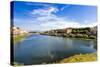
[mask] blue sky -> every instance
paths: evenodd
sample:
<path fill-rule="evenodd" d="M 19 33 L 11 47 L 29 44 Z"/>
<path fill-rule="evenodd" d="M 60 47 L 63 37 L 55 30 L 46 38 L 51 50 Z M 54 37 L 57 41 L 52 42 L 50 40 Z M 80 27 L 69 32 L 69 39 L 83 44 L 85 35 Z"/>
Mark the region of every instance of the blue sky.
<path fill-rule="evenodd" d="M 92 27 L 96 25 L 97 25 L 97 7 L 95 6 L 77 5 L 67 4 L 63 4 L 49 3 L 33 2 L 29 2 L 17 1 L 12 2 L 14 3 L 13 6 L 13 20 L 14 26 L 19 27 L 24 30 L 31 31 L 44 31 L 54 29 L 58 29 L 72 27 L 76 28 L 77 27 Z"/>

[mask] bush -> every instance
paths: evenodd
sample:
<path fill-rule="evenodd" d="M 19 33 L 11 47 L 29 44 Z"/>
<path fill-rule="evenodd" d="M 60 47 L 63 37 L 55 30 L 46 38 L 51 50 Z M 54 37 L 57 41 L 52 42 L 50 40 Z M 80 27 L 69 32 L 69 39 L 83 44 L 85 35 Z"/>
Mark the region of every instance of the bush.
<path fill-rule="evenodd" d="M 92 36 L 92 35 L 88 38 L 92 39 L 96 39 L 96 36 Z"/>
<path fill-rule="evenodd" d="M 83 36 L 84 38 L 88 38 L 88 35 L 84 34 Z"/>

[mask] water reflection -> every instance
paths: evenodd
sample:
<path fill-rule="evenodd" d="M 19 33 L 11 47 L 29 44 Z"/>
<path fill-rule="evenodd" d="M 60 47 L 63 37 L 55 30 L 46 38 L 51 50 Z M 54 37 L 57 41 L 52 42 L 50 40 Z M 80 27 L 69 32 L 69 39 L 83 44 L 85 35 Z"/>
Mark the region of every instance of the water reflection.
<path fill-rule="evenodd" d="M 14 60 L 17 62 L 23 63 L 27 65 L 30 64 L 39 64 L 46 63 L 50 63 L 63 58 L 66 57 L 67 57 L 77 54 L 83 53 L 87 53 L 96 52 L 96 49 L 94 47 L 95 43 L 91 40 L 90 41 L 84 40 L 75 39 L 71 38 L 55 37 L 51 36 L 39 35 L 32 35 L 28 37 L 25 37 L 27 38 L 23 40 L 24 41 L 18 43 L 14 45 Z"/>

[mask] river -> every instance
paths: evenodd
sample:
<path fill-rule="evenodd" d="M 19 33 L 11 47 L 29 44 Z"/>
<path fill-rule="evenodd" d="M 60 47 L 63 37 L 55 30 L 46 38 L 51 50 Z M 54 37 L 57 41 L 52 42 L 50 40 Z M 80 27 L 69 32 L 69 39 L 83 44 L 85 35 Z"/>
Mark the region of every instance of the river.
<path fill-rule="evenodd" d="M 52 63 L 58 60 L 62 59 L 66 57 L 68 57 L 78 54 L 82 53 L 80 54 L 89 53 L 96 52 L 96 49 L 94 48 L 96 44 L 93 40 L 85 40 L 73 38 L 69 38 L 57 37 L 44 35 L 34 34 L 32 35 L 30 35 L 25 38 L 21 41 L 15 44 L 14 47 L 14 61 L 19 63 L 23 63 L 25 65 L 39 64 Z"/>

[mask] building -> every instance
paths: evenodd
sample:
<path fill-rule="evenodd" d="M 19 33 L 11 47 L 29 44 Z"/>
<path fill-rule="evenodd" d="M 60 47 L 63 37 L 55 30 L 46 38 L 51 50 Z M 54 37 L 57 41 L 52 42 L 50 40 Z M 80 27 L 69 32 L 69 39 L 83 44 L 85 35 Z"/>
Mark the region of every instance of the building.
<path fill-rule="evenodd" d="M 97 33 L 97 26 L 93 27 L 90 29 L 90 31 L 92 35 L 96 35 Z"/>
<path fill-rule="evenodd" d="M 72 28 L 66 28 L 64 31 L 68 34 L 72 32 Z"/>
<path fill-rule="evenodd" d="M 12 27 L 11 30 L 11 34 L 14 36 L 19 35 L 23 35 L 29 32 L 19 29 L 21 28 L 16 27 Z"/>

